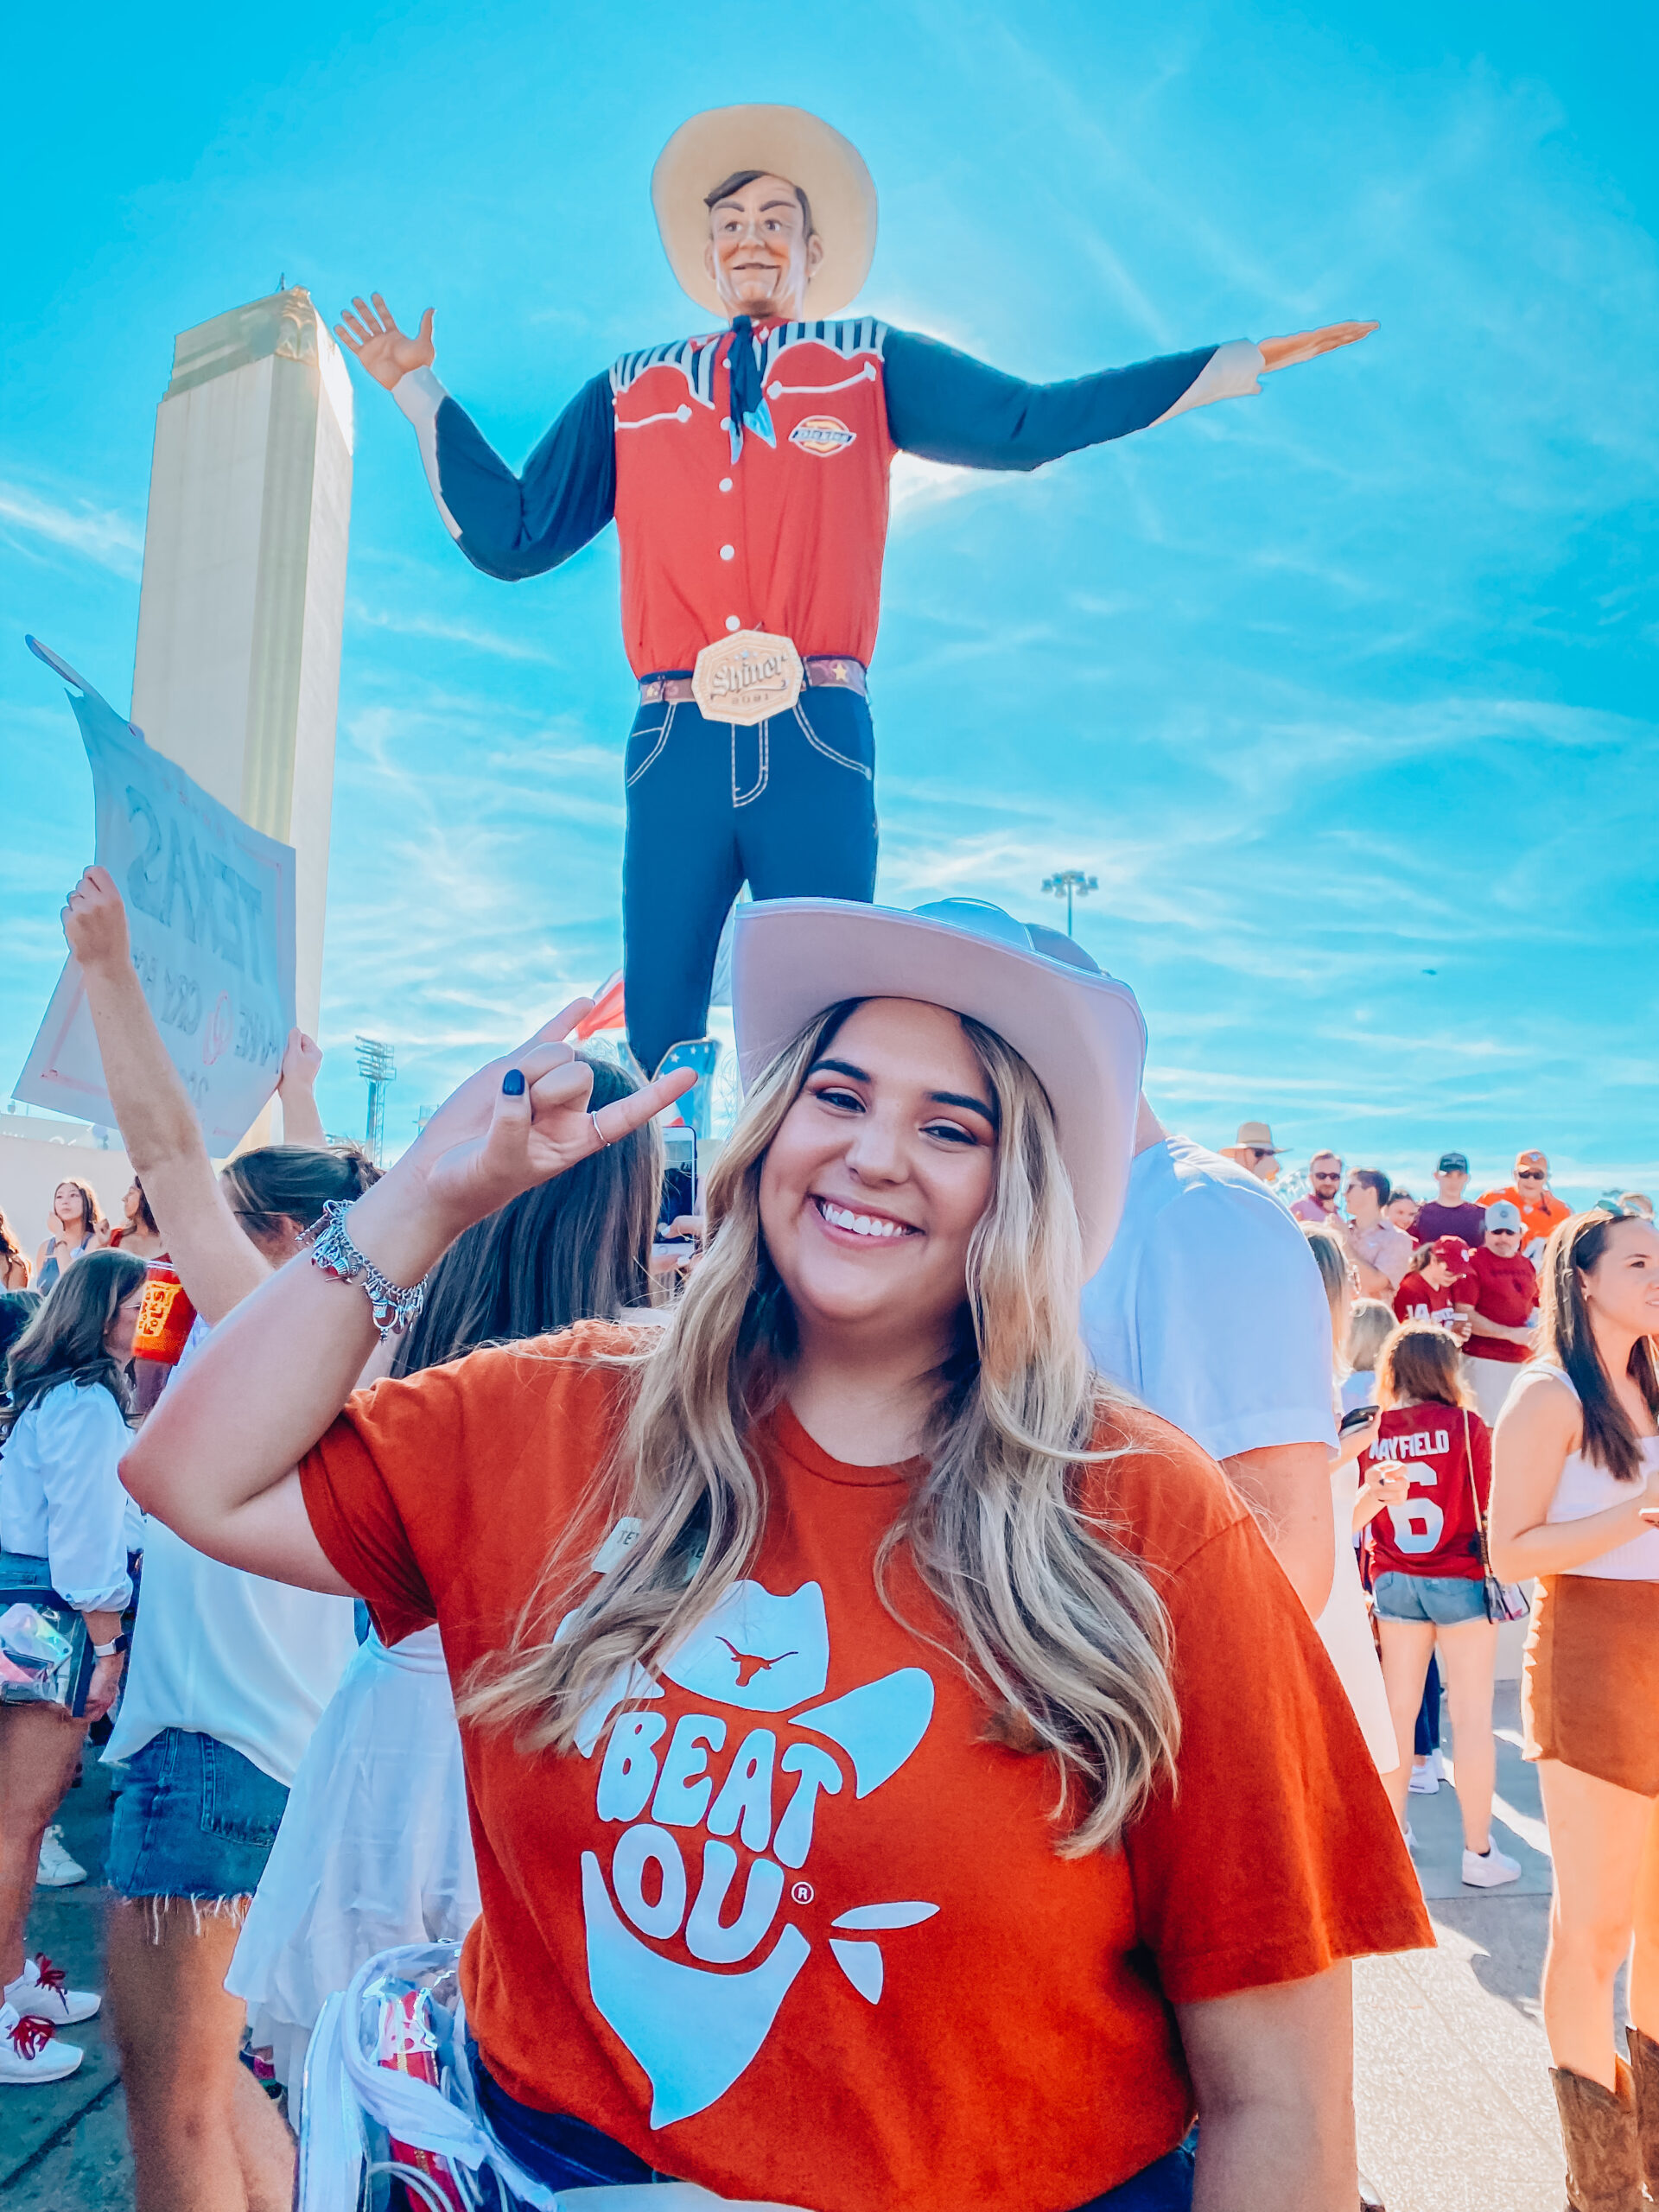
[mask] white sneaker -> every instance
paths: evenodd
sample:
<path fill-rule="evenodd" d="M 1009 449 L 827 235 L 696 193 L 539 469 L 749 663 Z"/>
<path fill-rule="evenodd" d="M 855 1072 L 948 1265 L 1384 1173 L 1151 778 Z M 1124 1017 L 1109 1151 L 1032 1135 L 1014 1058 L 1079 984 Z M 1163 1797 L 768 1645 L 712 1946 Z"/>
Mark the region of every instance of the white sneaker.
<path fill-rule="evenodd" d="M 9 2000 L 0 2006 L 0 2082 L 34 2087 L 64 2079 L 78 2069 L 85 2055 L 79 2048 L 55 2038 L 50 2022 L 37 2016 L 22 2016 Z"/>
<path fill-rule="evenodd" d="M 1437 1751 L 1430 1753 L 1421 1765 L 1414 1764 L 1408 1785 L 1408 1794 L 1436 1795 L 1440 1786 L 1441 1772 L 1440 1754 Z"/>
<path fill-rule="evenodd" d="M 37 1959 L 26 1958 L 22 1974 L 5 1988 L 4 2000 L 20 2014 L 43 2019 L 54 2027 L 81 2023 L 95 2016 L 101 2007 L 101 1996 L 95 1993 L 68 1989 L 63 1974 L 44 1954 Z"/>
<path fill-rule="evenodd" d="M 86 1869 L 74 1859 L 62 1844 L 60 1825 L 54 1824 L 46 1828 L 41 1846 L 36 1878 L 37 1886 L 61 1887 L 75 1885 L 87 1880 Z"/>
<path fill-rule="evenodd" d="M 1411 1826 L 1408 1823 L 1404 1831 L 1404 1841 L 1408 1852 L 1416 1849 L 1416 1840 Z"/>
<path fill-rule="evenodd" d="M 1518 1879 L 1522 1870 L 1520 1864 L 1492 1846 L 1484 1854 L 1478 1854 L 1465 1847 L 1463 1853 L 1462 1880 L 1465 1885 L 1484 1888 L 1496 1888 Z"/>

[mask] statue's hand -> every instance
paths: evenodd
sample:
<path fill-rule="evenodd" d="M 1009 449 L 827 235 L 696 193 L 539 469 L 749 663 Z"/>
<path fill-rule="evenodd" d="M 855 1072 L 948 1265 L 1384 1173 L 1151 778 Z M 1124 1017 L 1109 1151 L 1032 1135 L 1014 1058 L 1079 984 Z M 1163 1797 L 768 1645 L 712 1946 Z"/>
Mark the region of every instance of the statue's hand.
<path fill-rule="evenodd" d="M 433 310 L 429 308 L 423 315 L 417 334 L 412 336 L 401 331 L 381 295 L 375 293 L 371 305 L 359 296 L 353 302 L 353 309 L 342 311 L 342 321 L 334 326 L 334 334 L 373 378 L 390 391 L 408 371 L 431 364 L 435 355 L 432 336 Z"/>
<path fill-rule="evenodd" d="M 1376 321 L 1363 322 L 1352 321 L 1326 326 L 1315 330 L 1259 341 L 1266 373 L 1304 362 L 1323 353 L 1359 341 L 1380 327 Z"/>

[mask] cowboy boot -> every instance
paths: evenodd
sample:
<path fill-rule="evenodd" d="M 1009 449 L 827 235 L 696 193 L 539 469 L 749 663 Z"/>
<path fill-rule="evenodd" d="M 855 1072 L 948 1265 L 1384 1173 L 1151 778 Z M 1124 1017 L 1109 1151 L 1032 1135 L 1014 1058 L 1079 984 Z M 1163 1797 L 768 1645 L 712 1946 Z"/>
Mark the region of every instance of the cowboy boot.
<path fill-rule="evenodd" d="M 1639 2163 L 1649 2198 L 1659 2201 L 1659 2044 L 1631 2025 L 1627 2031 L 1637 2109 Z"/>
<path fill-rule="evenodd" d="M 1598 2083 L 1566 2069 L 1551 2069 L 1567 2160 L 1567 2212 L 1641 2212 L 1643 2199 L 1635 2092 L 1631 2072 L 1623 2061 L 1617 2061 L 1617 2089 L 1611 2093 Z"/>

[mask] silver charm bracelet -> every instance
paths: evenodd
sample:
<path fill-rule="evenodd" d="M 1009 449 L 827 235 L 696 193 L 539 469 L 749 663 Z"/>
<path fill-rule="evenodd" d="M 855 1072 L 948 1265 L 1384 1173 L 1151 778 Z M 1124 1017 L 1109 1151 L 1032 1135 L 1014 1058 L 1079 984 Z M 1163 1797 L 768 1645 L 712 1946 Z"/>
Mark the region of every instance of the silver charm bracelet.
<path fill-rule="evenodd" d="M 319 1221 L 303 1232 L 302 1241 L 311 1245 L 311 1262 L 328 1277 L 344 1283 L 360 1281 L 370 1300 L 373 1319 L 382 1341 L 405 1333 L 424 1307 L 427 1277 L 409 1288 L 394 1284 L 357 1249 L 346 1229 L 346 1218 L 353 1202 L 327 1201 Z"/>

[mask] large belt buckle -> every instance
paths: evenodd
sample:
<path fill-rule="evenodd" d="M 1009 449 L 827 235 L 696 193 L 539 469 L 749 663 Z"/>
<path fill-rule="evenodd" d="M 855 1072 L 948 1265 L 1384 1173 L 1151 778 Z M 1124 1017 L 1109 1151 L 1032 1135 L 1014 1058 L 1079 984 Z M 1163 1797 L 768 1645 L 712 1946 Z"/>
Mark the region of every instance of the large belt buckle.
<path fill-rule="evenodd" d="M 706 719 L 749 726 L 790 710 L 799 698 L 804 674 L 802 658 L 791 639 L 755 630 L 741 630 L 704 645 L 696 658 L 692 682 L 693 698 Z"/>

